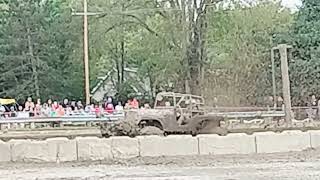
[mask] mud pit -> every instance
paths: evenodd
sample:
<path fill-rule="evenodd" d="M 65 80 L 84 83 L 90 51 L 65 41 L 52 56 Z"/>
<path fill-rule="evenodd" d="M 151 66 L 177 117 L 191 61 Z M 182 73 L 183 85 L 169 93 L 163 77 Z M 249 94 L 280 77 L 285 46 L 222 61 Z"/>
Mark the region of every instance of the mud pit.
<path fill-rule="evenodd" d="M 201 156 L 161 158 L 141 158 L 124 161 L 105 162 L 66 164 L 4 164 L 0 165 L 0 179 L 37 179 L 41 180 L 62 179 L 111 179 L 126 180 L 124 179 L 135 180 L 153 179 L 164 180 L 178 179 L 197 180 L 201 179 L 238 180 L 249 180 L 262 179 L 262 180 L 277 179 L 285 180 L 298 179 L 311 180 L 320 178 L 320 151 L 316 150 L 310 150 L 303 152 L 297 152 L 277 154 L 265 154 L 245 156 Z"/>

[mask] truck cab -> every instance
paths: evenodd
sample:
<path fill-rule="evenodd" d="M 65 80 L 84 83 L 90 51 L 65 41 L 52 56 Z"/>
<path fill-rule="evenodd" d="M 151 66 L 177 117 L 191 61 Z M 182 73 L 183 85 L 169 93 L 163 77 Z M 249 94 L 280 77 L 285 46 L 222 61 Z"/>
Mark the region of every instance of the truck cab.
<path fill-rule="evenodd" d="M 170 92 L 162 92 L 156 95 L 155 101 L 154 108 L 145 110 L 139 110 L 137 119 L 140 127 L 143 128 L 146 126 L 154 126 L 166 132 L 175 133 L 184 133 L 191 132 L 196 130 L 198 125 L 201 125 L 201 121 L 206 121 L 211 119 L 213 117 L 207 117 L 204 106 L 204 99 L 200 96 Z"/>

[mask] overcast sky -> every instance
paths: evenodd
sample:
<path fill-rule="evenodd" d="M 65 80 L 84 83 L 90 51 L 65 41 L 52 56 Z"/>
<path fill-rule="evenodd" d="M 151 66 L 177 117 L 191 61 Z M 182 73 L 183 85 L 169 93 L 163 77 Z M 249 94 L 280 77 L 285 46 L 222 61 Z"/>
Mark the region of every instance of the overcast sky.
<path fill-rule="evenodd" d="M 292 8 L 296 8 L 296 6 L 300 6 L 301 4 L 301 0 L 282 0 L 283 4 L 288 7 Z"/>

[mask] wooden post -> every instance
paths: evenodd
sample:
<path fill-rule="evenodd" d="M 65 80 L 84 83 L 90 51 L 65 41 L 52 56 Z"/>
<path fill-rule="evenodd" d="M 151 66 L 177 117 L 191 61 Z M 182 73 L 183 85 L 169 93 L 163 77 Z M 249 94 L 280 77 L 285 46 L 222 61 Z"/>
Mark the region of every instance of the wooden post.
<path fill-rule="evenodd" d="M 288 64 L 288 57 L 287 50 L 292 47 L 285 44 L 282 44 L 277 47 L 279 50 L 281 58 L 281 70 L 282 76 L 283 92 L 283 96 L 285 108 L 285 119 L 287 123 L 290 123 L 291 121 L 291 110 L 292 110 L 291 106 L 291 102 L 290 85 L 289 75 Z"/>
<path fill-rule="evenodd" d="M 89 105 L 90 103 L 90 92 L 89 75 L 89 58 L 88 51 L 89 53 L 88 44 L 88 24 L 87 5 L 87 0 L 83 0 L 84 16 L 83 15 L 84 29 L 84 42 L 83 46 L 84 50 L 84 62 L 85 80 L 85 89 L 86 105 Z"/>
<path fill-rule="evenodd" d="M 275 70 L 275 63 L 274 50 L 276 49 L 272 48 L 271 53 L 272 70 L 272 79 L 273 93 L 273 97 L 274 109 L 278 108 L 277 107 L 277 100 L 276 89 L 276 85 Z"/>

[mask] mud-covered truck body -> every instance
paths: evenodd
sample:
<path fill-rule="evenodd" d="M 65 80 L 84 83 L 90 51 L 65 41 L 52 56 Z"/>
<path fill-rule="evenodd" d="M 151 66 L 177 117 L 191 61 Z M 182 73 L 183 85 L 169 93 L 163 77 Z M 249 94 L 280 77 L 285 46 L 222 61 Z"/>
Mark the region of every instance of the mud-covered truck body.
<path fill-rule="evenodd" d="M 210 126 L 210 131 L 214 131 L 220 126 L 220 122 L 224 119 L 219 116 L 207 114 L 204 107 L 204 100 L 201 96 L 197 96 L 189 94 L 185 94 L 169 92 L 164 92 L 157 94 L 155 101 L 154 109 L 146 109 L 127 111 L 124 119 L 130 120 L 134 120 L 141 129 L 148 127 L 155 127 L 161 130 L 165 133 L 188 133 L 197 134 L 206 127 Z"/>

